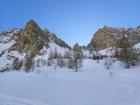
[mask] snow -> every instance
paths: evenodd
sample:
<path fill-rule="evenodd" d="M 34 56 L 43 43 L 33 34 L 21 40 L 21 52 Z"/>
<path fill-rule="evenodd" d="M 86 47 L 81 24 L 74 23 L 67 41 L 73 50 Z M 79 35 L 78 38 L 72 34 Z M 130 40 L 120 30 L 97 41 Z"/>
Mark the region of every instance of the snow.
<path fill-rule="evenodd" d="M 12 63 L 12 61 L 6 58 L 8 58 L 8 47 L 9 49 L 11 45 L 12 46 L 15 42 L 16 41 L 12 41 L 8 43 L 3 44 L 5 43 L 0 43 L 0 49 L 1 47 L 0 52 L 1 55 L 2 51 L 4 51 L 4 53 L 0 58 L 0 68 L 2 68 L 6 66 L 11 63 Z M 17 55 L 16 53 L 15 55 Z M 9 53 L 9 55 L 10 55 L 10 54 Z M 12 56 L 13 56 L 13 55 L 12 54 Z"/>
<path fill-rule="evenodd" d="M 57 52 L 62 54 L 62 55 L 66 52 L 64 51 L 69 51 L 67 50 L 69 49 L 61 47 L 53 42 L 52 40 L 49 44 L 50 50 L 54 51 L 57 50 Z"/>
<path fill-rule="evenodd" d="M 41 103 L 36 101 L 23 98 L 16 97 L 3 95 L 0 95 L 0 105 L 46 105 L 48 104 Z"/>
<path fill-rule="evenodd" d="M 13 62 L 11 61 L 5 58 L 7 58 L 7 53 L 5 54 L 1 57 L 0 58 L 0 66 L 1 68 L 0 69 L 6 67 L 9 63 Z"/>
<path fill-rule="evenodd" d="M 88 50 L 82 50 L 84 56 L 88 58 L 93 56 L 92 52 L 91 52 Z"/>
<path fill-rule="evenodd" d="M 0 51 L 0 55 L 4 50 L 5 52 L 0 58 L 0 63 L 1 61 L 0 65 L 0 69 L 2 69 L 6 67 L 7 65 L 11 65 L 13 60 L 12 58 L 8 59 L 10 55 L 11 56 L 14 56 L 12 57 L 17 58 L 21 61 L 23 60 L 24 62 L 25 56 L 27 54 L 23 53 L 19 53 L 18 51 L 12 51 L 8 52 L 8 50 L 15 42 L 15 40 L 11 40 L 10 42 L 6 43 L 0 43 L 0 49 L 1 47 Z M 60 54 L 64 55 L 66 51 L 69 51 L 69 49 L 61 47 L 53 42 L 52 40 L 49 44 L 49 48 L 44 46 L 42 50 L 40 51 L 41 55 L 37 55 L 35 58 L 35 61 L 39 60 L 37 59 L 42 59 L 47 61 L 50 53 L 52 52 L 50 51 L 54 52 L 56 50 L 58 54 L 62 53 Z M 11 33 L 10 36 L 12 36 Z"/>
<path fill-rule="evenodd" d="M 15 28 L 16 29 L 11 29 L 5 32 L 1 33 L 0 34 L 0 43 L 9 43 L 9 42 L 14 40 L 17 39 L 17 34 L 18 34 L 20 30 Z"/>
<path fill-rule="evenodd" d="M 12 54 L 8 53 L 8 49 L 17 41 L 14 40 L 16 40 L 18 35 L 16 34 L 21 30 L 16 29 L 12 29 L 6 32 L 0 33 L 0 56 L 1 54 L 0 59 L 0 69 L 3 68 L 4 68 L 8 65 L 12 63 L 12 60 L 7 59 L 9 54 L 10 55 Z M 14 56 L 13 53 L 12 56 Z M 16 53 L 15 55 L 17 55 Z"/>
<path fill-rule="evenodd" d="M 140 74 L 139 67 L 137 67 L 130 69 L 125 69 L 121 66 L 119 62 L 115 62 L 109 70 L 106 70 L 103 60 L 100 60 L 99 63 L 93 60 L 86 59 L 83 63 L 83 67 L 79 69 L 79 72 L 75 72 L 75 70 L 71 70 L 66 68 L 61 69 L 57 67 L 57 70 L 51 70 L 51 68 L 43 66 L 44 67 L 36 68 L 34 72 L 29 73 L 25 73 L 21 71 L 19 72 L 13 71 L 15 72 L 7 72 L 0 74 L 0 105 L 139 105 L 140 103 L 140 83 L 139 85 L 140 78 Z"/>
<path fill-rule="evenodd" d="M 57 51 L 58 54 L 60 54 L 64 56 L 64 53 L 65 55 L 66 51 L 69 51 L 69 49 L 61 47 L 53 42 L 52 40 L 49 44 L 49 48 L 48 48 L 44 46 L 42 50 L 40 51 L 41 53 L 41 55 L 37 55 L 35 58 L 35 61 L 39 60 L 37 59 L 42 59 L 47 61 L 49 56 L 51 52 L 53 52 Z"/>
<path fill-rule="evenodd" d="M 107 49 L 100 50 L 96 53 L 99 55 L 106 55 L 110 56 L 114 54 L 115 50 L 114 52 L 113 48 L 105 48 Z"/>
<path fill-rule="evenodd" d="M 25 53 L 20 54 L 18 51 L 11 51 L 11 52 L 8 52 L 8 50 L 7 50 L 9 48 L 9 46 L 11 46 L 13 44 L 12 42 L 5 45 L 5 48 L 7 48 L 7 49 L 5 49 L 5 53 L 0 57 L 0 68 L 3 68 L 6 67 L 7 65 L 12 64 L 12 62 L 13 60 L 12 59 L 8 59 L 9 58 L 9 56 L 14 56 L 14 57 L 18 57 L 19 58 L 19 60 L 23 60 L 25 56 Z M 6 45 L 8 45 L 6 46 Z M 3 51 L 4 51 L 4 50 Z"/>
<path fill-rule="evenodd" d="M 140 43 L 139 43 L 135 45 L 134 44 L 134 48 L 140 48 Z"/>
<path fill-rule="evenodd" d="M 11 41 L 8 43 L 0 43 L 0 53 L 5 50 L 11 47 L 15 42 L 13 39 L 12 41 Z"/>

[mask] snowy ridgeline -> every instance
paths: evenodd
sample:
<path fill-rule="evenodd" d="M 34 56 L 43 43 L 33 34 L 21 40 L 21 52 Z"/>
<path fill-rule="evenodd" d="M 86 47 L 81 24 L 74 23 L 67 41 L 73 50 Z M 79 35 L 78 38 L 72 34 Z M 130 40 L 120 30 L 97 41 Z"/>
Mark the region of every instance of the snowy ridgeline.
<path fill-rule="evenodd" d="M 31 52 L 31 47 L 29 51 L 24 49 L 26 51 L 19 51 L 19 49 L 13 49 L 17 47 L 16 42 L 17 42 L 18 34 L 21 31 L 16 29 L 13 30 L 8 32 L 2 33 L 1 37 L 0 38 L 0 71 L 2 72 L 7 71 L 24 69 L 28 71 L 37 67 L 44 66 L 52 66 L 56 68 L 58 66 L 62 68 L 65 67 L 73 69 L 74 68 L 78 69 L 82 64 L 82 62 L 81 60 L 86 59 L 102 59 L 108 56 L 111 56 L 115 58 L 114 56 L 116 52 L 115 50 L 111 48 L 107 48 L 99 51 L 98 52 L 91 50 L 82 48 L 78 45 L 74 47 L 72 48 L 74 49 L 70 49 L 67 47 L 63 47 L 61 46 L 52 39 L 48 41 L 47 46 L 45 43 L 39 51 L 36 51 L 39 53 L 33 54 L 32 50 Z M 105 59 L 106 66 L 110 66 L 110 62 L 111 60 L 107 58 L 108 59 Z M 133 62 L 129 55 L 129 61 L 131 60 L 130 64 L 134 65 L 135 62 Z M 139 61 L 135 58 L 139 58 L 137 56 L 133 56 L 134 59 L 133 61 Z M 139 48 L 140 45 L 138 44 L 133 47 L 135 48 Z M 125 57 L 120 60 L 126 61 Z M 119 58 L 122 57 L 121 55 L 117 57 Z M 78 61 L 75 59 L 77 59 L 81 59 Z M 139 51 L 139 56 L 140 54 L 140 49 Z M 132 56 L 134 55 L 135 52 L 134 52 Z M 116 59 L 119 60 L 121 59 Z M 77 53 L 78 51 L 78 55 Z"/>
<path fill-rule="evenodd" d="M 19 72 L 15 71 L 11 72 L 5 72 L 0 74 L 0 105 L 139 105 L 140 103 L 140 83 L 139 85 L 140 78 L 139 74 L 140 76 L 139 66 L 136 67 L 131 69 L 126 69 L 122 67 L 121 63 L 117 61 L 107 70 L 103 60 L 99 60 L 98 62 L 94 60 L 89 60 L 89 59 L 83 61 L 83 65 L 80 69 L 79 67 L 79 72 L 65 68 L 59 68 L 59 66 L 56 70 L 52 70 L 53 68 L 45 66 L 36 68 L 33 72 L 27 73 L 21 71 Z"/>

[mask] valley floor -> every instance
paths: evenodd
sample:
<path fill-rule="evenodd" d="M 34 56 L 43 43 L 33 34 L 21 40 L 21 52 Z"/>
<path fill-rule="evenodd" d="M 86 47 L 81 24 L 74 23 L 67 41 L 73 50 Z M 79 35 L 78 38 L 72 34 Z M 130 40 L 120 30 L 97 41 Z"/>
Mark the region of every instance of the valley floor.
<path fill-rule="evenodd" d="M 57 68 L 57 70 L 50 70 L 50 68 L 46 67 L 42 67 L 35 69 L 35 71 L 30 73 L 20 72 L 7 72 L 0 74 L 0 105 L 140 105 L 140 72 L 139 67 L 137 67 L 130 69 L 123 69 L 123 66 L 119 64 L 121 63 L 116 62 L 108 71 L 104 66 L 104 61 L 100 61 L 99 65 L 96 61 L 91 60 L 85 60 L 82 68 L 80 68 L 78 72 L 73 71 L 75 70 L 63 69 Z"/>

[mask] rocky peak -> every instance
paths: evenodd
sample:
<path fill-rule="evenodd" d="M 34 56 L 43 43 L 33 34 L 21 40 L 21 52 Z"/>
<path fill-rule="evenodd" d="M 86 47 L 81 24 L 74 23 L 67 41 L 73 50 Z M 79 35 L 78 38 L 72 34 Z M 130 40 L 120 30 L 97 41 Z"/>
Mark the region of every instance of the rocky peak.
<path fill-rule="evenodd" d="M 61 47 L 71 49 L 71 47 L 62 40 L 56 36 L 56 34 L 49 32 L 47 29 L 43 30 L 39 27 L 35 21 L 31 20 L 25 25 L 25 27 L 21 32 L 18 38 L 16 43 L 12 46 L 13 47 L 9 49 L 12 50 L 17 50 L 22 53 L 30 53 L 34 55 L 34 56 L 39 53 L 42 48 L 44 47 L 48 48 L 49 47 L 49 43 L 50 41 L 53 42 Z"/>
<path fill-rule="evenodd" d="M 47 30 L 43 30 L 39 27 L 35 21 L 31 20 L 29 21 L 28 21 L 23 29 L 14 29 L 0 33 L 0 46 L 2 46 L 2 48 L 0 50 L 0 61 L 3 61 L 3 59 L 7 62 L 2 65 L 3 68 L 2 69 L 4 68 L 4 70 L 18 69 L 22 68 L 31 69 L 31 68 L 36 61 L 38 56 L 39 56 L 46 61 L 47 57 L 43 58 L 47 53 L 48 55 L 50 50 L 54 51 L 55 46 L 56 47 L 64 49 L 63 51 L 57 51 L 61 53 L 63 53 L 64 50 L 70 49 L 72 48 L 62 40 L 55 35 L 57 34 L 52 33 Z M 1 66 L 0 68 L 1 70 Z M 4 44 L 5 43 L 7 44 Z"/>
<path fill-rule="evenodd" d="M 26 25 L 22 32 L 20 34 L 19 38 L 17 39 L 17 43 L 13 45 L 14 48 L 20 52 L 30 53 L 33 54 L 34 57 L 43 47 L 44 43 L 42 36 L 43 38 L 44 35 L 42 31 L 38 25 L 32 20 L 30 20 Z"/>
<path fill-rule="evenodd" d="M 28 32 L 33 32 L 40 35 L 41 33 L 42 35 L 42 30 L 41 29 L 34 20 L 29 20 L 31 21 L 28 21 L 24 29 L 24 31 L 30 33 Z"/>
<path fill-rule="evenodd" d="M 124 37 L 128 37 L 128 39 L 131 43 L 132 46 L 139 42 L 140 42 L 140 31 L 138 27 L 136 28 L 127 28 L 129 29 L 121 28 L 116 28 L 105 26 L 104 27 L 99 29 L 94 35 L 89 45 L 88 44 L 88 48 L 92 49 L 99 50 L 112 47 L 118 47 L 118 40 Z"/>

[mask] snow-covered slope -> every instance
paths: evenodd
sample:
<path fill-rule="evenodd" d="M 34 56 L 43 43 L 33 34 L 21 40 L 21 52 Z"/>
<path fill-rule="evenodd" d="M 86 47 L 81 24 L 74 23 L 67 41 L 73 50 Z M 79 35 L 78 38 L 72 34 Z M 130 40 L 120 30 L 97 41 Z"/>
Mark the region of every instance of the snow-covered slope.
<path fill-rule="evenodd" d="M 134 48 L 140 48 L 140 43 L 139 43 L 135 45 L 134 44 Z"/>
<path fill-rule="evenodd" d="M 17 29 L 11 29 L 11 30 L 0 33 L 0 71 L 5 71 L 10 70 L 14 68 L 13 65 L 18 65 L 20 70 L 20 68 L 26 68 L 25 65 L 30 63 L 28 61 L 30 60 L 32 64 L 36 62 L 39 58 L 39 60 L 41 59 L 46 61 L 51 52 L 57 51 L 58 54 L 65 55 L 63 54 L 67 51 L 70 51 L 71 47 L 64 42 L 64 41 L 59 38 L 54 34 L 49 32 L 44 31 L 32 20 L 30 20 L 25 26 L 25 28 L 21 30 Z M 27 68 L 30 69 L 32 68 Z"/>
<path fill-rule="evenodd" d="M 107 49 L 99 50 L 97 53 L 100 55 L 106 55 L 111 56 L 115 53 L 115 49 L 113 48 L 105 48 Z"/>
<path fill-rule="evenodd" d="M 18 36 L 18 35 L 21 30 L 14 28 L 15 29 L 11 29 L 7 31 L 0 33 L 0 43 L 8 43 L 13 40 L 16 40 Z"/>
<path fill-rule="evenodd" d="M 57 53 L 62 55 L 63 57 L 64 55 L 67 51 L 72 51 L 70 49 L 61 47 L 52 41 L 51 41 L 48 43 L 49 47 L 48 48 L 44 47 L 43 48 L 40 52 L 41 52 L 41 54 L 36 56 L 35 58 L 35 62 L 40 59 L 41 60 L 42 59 L 46 61 L 47 61 L 49 56 L 51 53 L 56 51 Z"/>
<path fill-rule="evenodd" d="M 17 51 L 12 51 L 8 52 L 8 50 L 15 42 L 16 41 L 12 41 L 4 45 L 2 44 L 0 44 L 0 47 L 1 45 L 3 49 L 1 50 L 4 51 L 4 52 L 0 58 L 0 63 L 1 61 L 0 66 L 0 67 L 3 71 L 3 67 L 5 70 L 5 67 L 10 67 L 12 64 L 14 59 L 17 58 L 20 60 L 18 61 L 24 61 L 25 59 L 26 53 L 20 53 Z M 60 47 L 60 46 L 56 44 L 52 41 L 49 43 L 49 47 L 47 48 L 44 46 L 42 50 L 41 49 L 40 54 L 35 56 L 34 62 L 36 62 L 38 60 L 42 59 L 46 61 L 47 61 L 49 56 L 51 52 L 57 51 L 57 53 L 63 55 L 64 57 L 65 52 L 70 50 L 67 48 Z"/>
<path fill-rule="evenodd" d="M 50 70 L 50 68 L 45 66 L 45 67 L 36 68 L 35 72 L 28 73 L 20 72 L 9 72 L 1 74 L 0 75 L 0 103 L 2 103 L 2 105 L 139 105 L 140 101 L 140 87 L 139 83 L 140 79 L 140 74 L 139 67 L 134 68 L 130 70 L 126 69 L 120 69 L 122 68 L 119 62 L 117 62 L 108 70 L 105 69 L 104 65 L 104 61 L 99 61 L 100 63 L 95 62 L 97 61 L 91 60 L 85 60 L 83 64 L 83 68 L 79 69 L 79 72 L 77 72 L 70 70 L 64 68 L 62 69 L 57 68 L 57 70 Z"/>
<path fill-rule="evenodd" d="M 29 99 L 22 98 L 20 97 L 21 98 L 17 97 L 9 96 L 3 95 L 0 94 L 0 105 L 49 105 L 45 103 L 46 104 L 39 102 Z"/>
<path fill-rule="evenodd" d="M 17 29 L 11 29 L 8 31 L 0 33 L 0 68 L 2 68 L 6 66 L 8 66 L 8 64 L 12 62 L 9 56 L 10 52 L 9 54 L 8 50 L 16 41 L 18 37 L 21 30 Z"/>
<path fill-rule="evenodd" d="M 0 33 L 0 53 L 1 55 L 2 51 L 4 51 L 10 47 L 15 43 L 15 41 L 17 38 L 19 34 L 20 30 L 16 29 L 10 29 L 9 31 Z"/>

